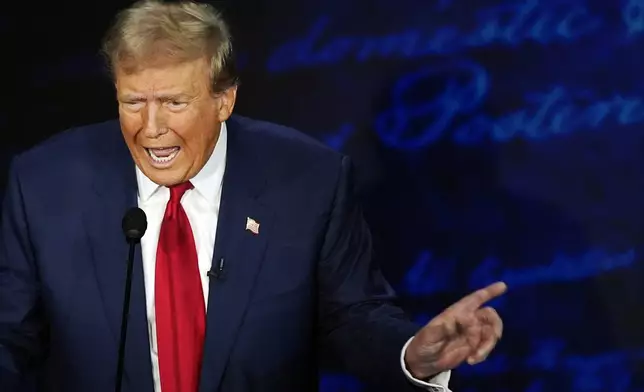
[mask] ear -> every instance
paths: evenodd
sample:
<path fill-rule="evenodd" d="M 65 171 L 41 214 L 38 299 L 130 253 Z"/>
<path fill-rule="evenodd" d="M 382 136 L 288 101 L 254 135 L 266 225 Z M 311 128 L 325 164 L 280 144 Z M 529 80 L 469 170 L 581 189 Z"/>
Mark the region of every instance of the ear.
<path fill-rule="evenodd" d="M 227 120 L 231 115 L 233 111 L 236 100 L 237 92 L 237 85 L 229 88 L 220 94 L 218 98 L 220 102 L 219 113 L 219 121 L 222 122 Z"/>

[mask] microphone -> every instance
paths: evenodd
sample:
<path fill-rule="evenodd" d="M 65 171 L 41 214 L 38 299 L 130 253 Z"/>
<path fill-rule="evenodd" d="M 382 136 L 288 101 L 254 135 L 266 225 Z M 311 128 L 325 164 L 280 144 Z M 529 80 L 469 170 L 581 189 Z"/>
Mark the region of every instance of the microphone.
<path fill-rule="evenodd" d="M 209 278 L 214 278 L 218 280 L 224 278 L 224 272 L 225 262 L 224 258 L 220 258 L 220 259 L 217 265 L 212 265 L 210 270 L 206 273 Z"/>
<path fill-rule="evenodd" d="M 127 269 L 121 326 L 116 377 L 115 391 L 120 392 L 122 383 L 124 363 L 124 354 L 127 331 L 130 301 L 133 264 L 135 252 L 135 247 L 143 236 L 147 228 L 147 220 L 144 211 L 137 207 L 133 207 L 126 212 L 122 220 L 122 229 L 129 247 L 129 252 L 127 262 Z"/>
<path fill-rule="evenodd" d="M 142 238 L 147 228 L 147 220 L 144 211 L 137 207 L 133 207 L 127 211 L 123 218 L 122 223 L 122 229 L 128 243 L 133 242 L 131 241 L 138 242 Z"/>

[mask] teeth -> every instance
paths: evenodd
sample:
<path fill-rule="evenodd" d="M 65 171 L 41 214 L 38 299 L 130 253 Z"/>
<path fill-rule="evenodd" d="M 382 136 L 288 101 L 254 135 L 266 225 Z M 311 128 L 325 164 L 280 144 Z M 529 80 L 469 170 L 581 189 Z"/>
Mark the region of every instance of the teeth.
<path fill-rule="evenodd" d="M 153 150 L 149 149 L 148 148 L 148 153 L 153 160 L 157 163 L 167 163 L 171 161 L 175 158 L 179 151 L 179 149 L 177 149 L 168 156 L 166 157 L 160 157 L 156 155 L 155 154 Z"/>

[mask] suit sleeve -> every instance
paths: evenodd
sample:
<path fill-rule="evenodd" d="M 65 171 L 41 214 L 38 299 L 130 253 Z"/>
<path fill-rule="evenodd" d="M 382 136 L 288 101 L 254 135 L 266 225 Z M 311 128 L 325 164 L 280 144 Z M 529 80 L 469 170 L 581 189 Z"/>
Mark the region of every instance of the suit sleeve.
<path fill-rule="evenodd" d="M 9 174 L 8 184 L 5 192 L 0 222 L 0 390 L 4 392 L 25 391 L 21 382 L 25 382 L 27 372 L 32 369 L 40 353 L 41 343 L 40 339 L 43 326 L 40 316 L 39 301 L 39 287 L 35 263 L 35 257 L 29 236 L 29 227 L 26 218 L 20 182 L 17 171 L 15 160 Z"/>
<path fill-rule="evenodd" d="M 352 170 L 349 158 L 344 157 L 342 163 L 331 214 L 321 252 L 318 269 L 319 324 L 321 349 L 345 370 L 384 390 L 419 391 L 405 375 L 400 364 L 401 350 L 420 327 L 408 320 L 402 310 L 390 303 L 395 294 L 373 261 L 371 237 L 353 188 Z"/>

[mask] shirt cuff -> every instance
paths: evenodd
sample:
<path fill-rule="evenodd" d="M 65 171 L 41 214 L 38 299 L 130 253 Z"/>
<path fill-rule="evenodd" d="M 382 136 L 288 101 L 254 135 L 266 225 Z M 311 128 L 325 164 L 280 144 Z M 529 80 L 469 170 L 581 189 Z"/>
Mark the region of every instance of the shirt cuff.
<path fill-rule="evenodd" d="M 448 386 L 451 374 L 451 371 L 446 371 L 438 374 L 432 378 L 426 381 L 419 380 L 413 377 L 409 371 L 406 366 L 405 359 L 405 354 L 408 346 L 414 338 L 412 336 L 405 344 L 401 352 L 400 362 L 403 371 L 406 376 L 411 383 L 419 387 L 423 387 L 429 391 L 436 392 L 451 392 Z"/>

